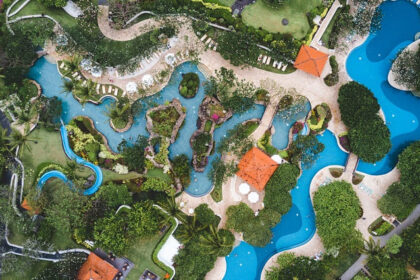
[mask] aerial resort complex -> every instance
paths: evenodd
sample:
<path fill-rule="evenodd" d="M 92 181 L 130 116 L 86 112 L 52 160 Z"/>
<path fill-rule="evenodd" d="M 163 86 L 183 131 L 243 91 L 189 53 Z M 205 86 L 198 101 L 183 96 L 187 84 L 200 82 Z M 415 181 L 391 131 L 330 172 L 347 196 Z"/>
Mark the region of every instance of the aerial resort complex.
<path fill-rule="evenodd" d="M 393 280 L 420 280 L 420 0 L 0 0 L 0 280 Z"/>

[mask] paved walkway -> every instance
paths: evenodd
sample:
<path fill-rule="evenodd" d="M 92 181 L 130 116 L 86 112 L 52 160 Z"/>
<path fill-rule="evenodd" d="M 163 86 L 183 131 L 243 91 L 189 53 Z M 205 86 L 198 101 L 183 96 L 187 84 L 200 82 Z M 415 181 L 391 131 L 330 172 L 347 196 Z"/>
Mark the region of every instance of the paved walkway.
<path fill-rule="evenodd" d="M 109 10 L 109 6 L 99 5 L 98 18 L 97 16 L 98 24 L 99 28 L 104 35 L 106 37 L 113 40 L 118 41 L 128 41 L 133 39 L 143 34 L 153 30 L 161 26 L 161 23 L 154 18 L 150 18 L 139 22 L 127 28 L 119 30 L 112 28 L 108 19 Z"/>
<path fill-rule="evenodd" d="M 338 9 L 342 6 L 338 0 L 335 0 L 324 19 L 323 20 L 318 30 L 314 36 L 310 46 L 320 50 L 324 52 L 329 53 L 334 50 L 331 50 L 319 44 L 321 40 L 321 38 L 335 14 Z"/>
<path fill-rule="evenodd" d="M 273 120 L 275 115 L 277 112 L 278 105 L 282 96 L 283 95 L 277 94 L 275 96 L 270 99 L 270 102 L 266 108 L 266 109 L 262 118 L 260 124 L 256 130 L 251 134 L 251 136 L 256 143 L 271 126 Z"/>
<path fill-rule="evenodd" d="M 420 216 L 420 204 L 417 205 L 417 206 L 411 214 L 397 227 L 385 236 L 375 238 L 374 237 L 375 241 L 379 239 L 381 247 L 385 246 L 386 242 L 395 234 L 401 234 L 402 231 L 406 228 L 414 223 Z M 362 254 L 356 262 L 342 275 L 340 279 L 343 280 L 351 280 L 363 267 L 367 258 L 367 255 L 363 254 Z"/>

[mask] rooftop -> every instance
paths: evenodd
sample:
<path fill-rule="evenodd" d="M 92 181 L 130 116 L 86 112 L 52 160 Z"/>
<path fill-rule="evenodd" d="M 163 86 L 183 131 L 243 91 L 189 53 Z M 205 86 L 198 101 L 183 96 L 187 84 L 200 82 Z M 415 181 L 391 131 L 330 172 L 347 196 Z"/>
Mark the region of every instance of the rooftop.
<path fill-rule="evenodd" d="M 328 59 L 328 54 L 326 54 L 306 45 L 302 45 L 294 64 L 294 67 L 312 75 L 319 77 L 321 76 L 323 70 L 326 63 Z"/>
<path fill-rule="evenodd" d="M 239 170 L 236 174 L 252 186 L 259 191 L 264 190 L 266 184 L 276 169 L 278 164 L 262 151 L 254 146 L 252 149 L 247 152 L 241 160 L 238 166 Z"/>

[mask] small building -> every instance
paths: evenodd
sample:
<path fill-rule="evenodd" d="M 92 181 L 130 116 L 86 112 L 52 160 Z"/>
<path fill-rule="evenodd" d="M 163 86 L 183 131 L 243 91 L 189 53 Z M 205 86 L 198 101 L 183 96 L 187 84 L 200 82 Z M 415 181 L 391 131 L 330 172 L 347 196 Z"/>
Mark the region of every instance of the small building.
<path fill-rule="evenodd" d="M 320 77 L 322 73 L 326 63 L 328 59 L 328 55 L 311 47 L 303 44 L 295 60 L 294 67 L 305 72 L 315 76 Z"/>
<path fill-rule="evenodd" d="M 236 174 L 245 181 L 253 187 L 259 191 L 263 191 L 267 183 L 279 165 L 273 160 L 269 156 L 259 149 L 254 147 L 246 153 L 240 161 L 238 166 L 239 170 Z"/>
<path fill-rule="evenodd" d="M 80 280 L 94 280 L 98 279 L 105 280 L 113 280 L 118 275 L 119 270 L 106 261 L 99 257 L 95 253 L 91 252 L 88 257 L 86 261 L 83 265 L 79 271 L 77 279 Z"/>
<path fill-rule="evenodd" d="M 111 253 L 107 254 L 103 251 L 99 249 L 95 249 L 95 251 L 90 253 L 86 261 L 82 266 L 79 271 L 77 278 L 77 280 L 122 280 L 126 278 L 129 272 L 130 272 L 134 265 L 132 262 L 125 258 L 120 258 L 115 256 Z"/>

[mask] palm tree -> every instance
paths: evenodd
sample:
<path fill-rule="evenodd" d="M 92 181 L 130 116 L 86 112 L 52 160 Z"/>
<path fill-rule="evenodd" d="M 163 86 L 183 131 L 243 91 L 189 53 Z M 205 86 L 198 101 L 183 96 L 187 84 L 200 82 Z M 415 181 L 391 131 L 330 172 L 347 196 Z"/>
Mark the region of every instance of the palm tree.
<path fill-rule="evenodd" d="M 9 150 L 8 144 L 9 138 L 7 135 L 7 129 L 3 128 L 0 124 L 0 153 L 4 152 L 8 152 Z"/>
<path fill-rule="evenodd" d="M 181 223 L 186 223 L 187 221 L 187 217 L 188 217 L 185 213 L 180 210 L 179 205 L 175 200 L 175 196 L 173 195 L 171 196 L 166 198 L 166 201 L 162 202 L 158 202 L 158 205 L 164 209 L 167 213 L 168 214 L 168 218 L 174 217 L 178 219 Z M 169 219 L 165 219 L 165 223 L 167 223 Z"/>
<path fill-rule="evenodd" d="M 31 151 L 31 146 L 30 148 L 29 142 L 32 142 L 37 143 L 36 139 L 34 138 L 29 137 L 28 133 L 28 129 L 25 129 L 24 135 L 19 131 L 15 129 L 14 128 L 9 138 L 9 144 L 10 150 L 12 150 L 17 149 L 20 145 L 21 147 L 20 153 L 21 152 L 26 148 L 29 151 Z"/>
<path fill-rule="evenodd" d="M 65 80 L 63 85 L 62 88 L 62 93 L 68 93 L 73 91 L 75 87 L 73 81 L 69 80 Z"/>
<path fill-rule="evenodd" d="M 360 252 L 369 256 L 370 257 L 378 257 L 386 253 L 386 250 L 382 247 L 380 245 L 380 240 L 377 241 L 379 242 L 375 242 L 371 236 L 367 242 L 365 239 L 365 244 L 364 248 L 361 249 Z"/>
<path fill-rule="evenodd" d="M 107 107 L 108 110 L 107 115 L 113 120 L 120 120 L 125 122 L 129 121 L 128 120 L 130 105 L 129 103 L 117 102 L 113 103 Z"/>
<path fill-rule="evenodd" d="M 203 234 L 199 236 L 200 246 L 204 249 L 210 254 L 214 254 L 220 256 L 225 256 L 231 251 L 234 240 L 233 234 L 227 230 L 223 229 L 218 232 L 214 225 L 210 225 L 209 228 L 210 231 Z"/>
<path fill-rule="evenodd" d="M 33 104 L 29 110 L 21 110 L 18 114 L 18 118 L 17 123 L 20 125 L 25 124 L 29 124 L 32 118 L 37 112 L 36 110 L 37 110 L 36 106 L 33 106 Z"/>
<path fill-rule="evenodd" d="M 80 64 L 82 60 L 82 57 L 79 55 L 74 55 L 70 60 L 66 61 L 64 61 L 65 65 L 67 66 L 67 70 L 71 73 L 75 72 L 80 70 Z"/>
<path fill-rule="evenodd" d="M 94 84 L 90 79 L 84 87 L 82 84 L 80 84 L 76 85 L 73 92 L 80 100 L 80 102 L 83 106 L 96 92 Z"/>
<path fill-rule="evenodd" d="M 177 233 L 178 231 L 177 238 L 184 244 L 188 243 L 193 237 L 198 236 L 196 235 L 206 227 L 201 225 L 197 222 L 196 215 L 193 216 L 189 216 L 186 222 L 181 224 L 178 228 Z"/>

